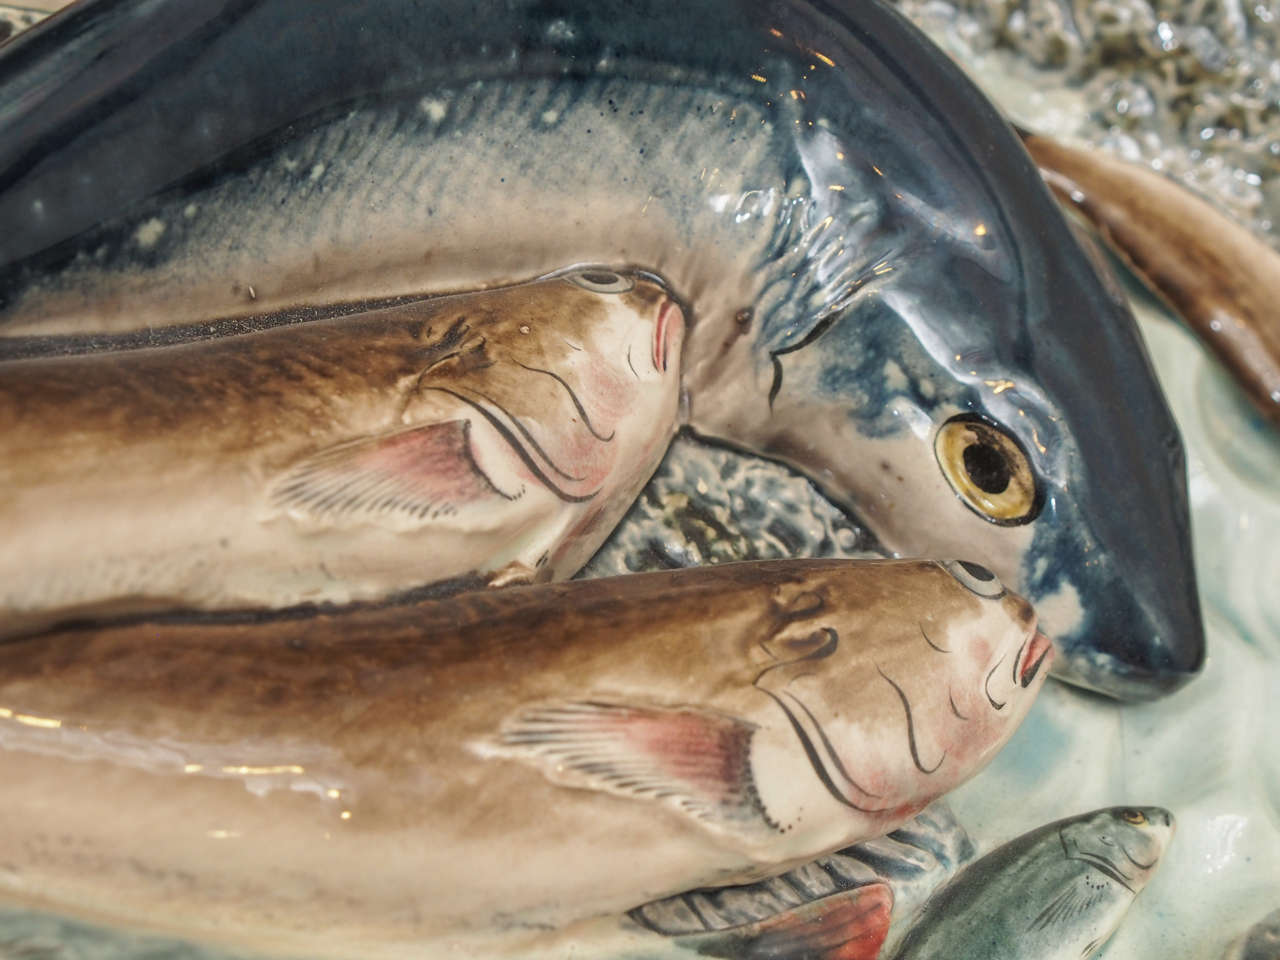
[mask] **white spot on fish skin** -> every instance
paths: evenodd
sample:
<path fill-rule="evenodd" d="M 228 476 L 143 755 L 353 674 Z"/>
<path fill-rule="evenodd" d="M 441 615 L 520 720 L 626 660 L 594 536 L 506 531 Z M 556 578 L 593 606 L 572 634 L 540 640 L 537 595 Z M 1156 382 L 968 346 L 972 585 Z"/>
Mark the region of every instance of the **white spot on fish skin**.
<path fill-rule="evenodd" d="M 139 226 L 134 234 L 134 241 L 143 249 L 149 249 L 155 246 L 166 229 L 166 224 L 157 218 L 151 218 Z"/>
<path fill-rule="evenodd" d="M 286 171 L 291 172 L 295 172 L 299 166 L 299 162 L 292 158 L 285 158 L 283 161 L 283 165 Z"/>
<path fill-rule="evenodd" d="M 577 34 L 573 26 L 564 19 L 558 19 L 551 22 L 548 26 L 545 32 L 548 39 L 555 41 L 570 41 L 576 38 Z"/>
<path fill-rule="evenodd" d="M 528 335 L 530 332 L 530 326 L 521 324 L 519 327 L 519 331 L 521 334 Z"/>
<path fill-rule="evenodd" d="M 324 162 L 318 162 L 313 165 L 310 171 L 309 177 L 312 182 L 318 181 L 324 173 L 326 168 Z"/>
<path fill-rule="evenodd" d="M 1077 589 L 1068 581 L 1064 581 L 1057 590 L 1041 599 L 1036 605 L 1037 612 L 1046 628 L 1045 632 L 1051 636 L 1059 636 L 1077 631 L 1083 623 L 1084 612 Z"/>
<path fill-rule="evenodd" d="M 44 205 L 42 200 L 36 199 L 32 204 L 32 212 L 35 217 L 43 219 L 44 215 Z"/>
<path fill-rule="evenodd" d="M 559 119 L 559 112 L 553 109 L 545 110 L 541 115 L 542 122 L 548 125 L 554 124 Z"/>
<path fill-rule="evenodd" d="M 444 100 L 428 97 L 423 97 L 419 102 L 419 108 L 432 122 L 437 124 L 444 120 L 447 113 L 447 104 Z"/>
<path fill-rule="evenodd" d="M 896 392 L 905 391 L 909 385 L 908 378 L 899 364 L 893 360 L 888 360 L 884 366 L 883 371 L 886 387 Z"/>
<path fill-rule="evenodd" d="M 198 205 L 191 203 L 184 208 L 183 215 L 188 220 L 192 219 L 198 214 Z"/>

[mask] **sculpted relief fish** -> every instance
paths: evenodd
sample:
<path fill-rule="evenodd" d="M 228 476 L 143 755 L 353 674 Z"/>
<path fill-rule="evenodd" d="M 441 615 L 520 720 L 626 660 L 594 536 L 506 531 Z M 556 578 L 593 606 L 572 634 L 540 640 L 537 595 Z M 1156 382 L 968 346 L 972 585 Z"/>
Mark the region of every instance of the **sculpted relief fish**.
<path fill-rule="evenodd" d="M 1104 809 L 1048 824 L 1013 840 L 964 869 L 954 880 L 925 904 L 918 920 L 892 955 L 892 960 L 926 960 L 931 957 L 961 960 L 1082 960 L 1095 954 L 1110 937 L 1153 874 L 1174 832 L 1171 813 L 1158 807 L 1118 808 Z"/>
<path fill-rule="evenodd" d="M 1181 445 L 1126 307 L 1107 293 L 1011 130 L 959 71 L 902 18 L 874 1 L 822 9 L 799 0 L 648 0 L 638 3 L 411 4 L 394 0 L 356 6 L 334 0 L 131 2 L 86 6 L 20 37 L 0 54 L 0 326 L 10 339 L 266 316 L 514 282 L 582 262 L 634 263 L 668 278 L 694 316 L 682 369 L 690 425 L 701 434 L 791 463 L 857 512 L 891 552 L 975 558 L 1030 598 L 1064 651 L 1058 667 L 1067 677 L 1118 697 L 1147 698 L 1175 688 L 1201 668 L 1204 643 L 1191 560 Z"/>
<path fill-rule="evenodd" d="M 839 847 L 891 831 L 980 768 L 1015 730 L 1043 683 L 1053 655 L 1028 606 L 981 568 L 956 562 L 812 560 L 742 564 L 471 593 L 435 602 L 255 623 L 151 623 L 71 631 L 0 645 L 0 865 L 0 895 L 13 901 L 288 952 L 377 955 L 413 948 L 479 950 L 494 936 L 522 957 L 569 926 L 695 887 L 756 881 Z"/>
<path fill-rule="evenodd" d="M 588 267 L 528 285 L 412 303 L 349 316 L 157 348 L 111 350 L 6 362 L 0 375 L 0 524 L 13 548 L 0 552 L 0 633 L 19 633 L 71 615 L 165 608 L 282 607 L 306 602 L 369 599 L 457 576 L 532 580 L 568 577 L 582 565 L 630 504 L 663 455 L 675 428 L 683 311 L 659 282 L 643 274 Z"/>

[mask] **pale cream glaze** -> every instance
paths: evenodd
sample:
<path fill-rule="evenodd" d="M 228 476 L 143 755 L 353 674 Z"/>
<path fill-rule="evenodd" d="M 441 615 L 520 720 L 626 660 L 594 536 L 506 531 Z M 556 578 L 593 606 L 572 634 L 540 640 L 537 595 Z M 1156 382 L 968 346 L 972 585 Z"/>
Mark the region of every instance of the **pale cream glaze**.
<path fill-rule="evenodd" d="M 367 599 L 452 577 L 496 573 L 527 579 L 567 577 L 599 546 L 656 467 L 676 427 L 683 312 L 657 283 L 641 278 L 630 291 L 602 294 L 559 279 L 189 345 L 6 363 L 0 377 L 0 633 L 24 632 L 61 616 L 170 607 L 221 608 Z M 416 427 L 453 422 L 462 453 L 446 467 L 436 447 L 409 464 L 376 454 L 299 478 L 301 466 L 371 438 L 390 438 Z M 429 510 L 317 507 L 286 495 L 290 489 L 338 491 L 373 471 L 397 494 L 412 486 Z M 504 439 L 483 406 L 519 443 Z M 441 482 L 429 476 L 448 469 L 459 479 Z"/>
<path fill-rule="evenodd" d="M 778 561 L 477 593 L 429 604 L 263 624 L 141 625 L 61 634 L 0 645 L 0 893 L 7 900 L 272 951 L 387 956 L 497 948 L 531 949 L 561 927 L 700 885 L 750 880 L 894 827 L 983 766 L 1026 715 L 1053 658 L 1026 602 L 1011 594 L 981 598 L 935 561 Z M 629 795 L 582 774 L 577 788 L 559 785 L 574 772 L 506 736 L 528 711 L 586 701 L 658 710 L 677 708 L 750 732 L 748 775 L 759 794 L 750 816 L 692 816 L 671 799 Z M 789 704 L 821 754 L 818 723 L 848 775 L 877 800 L 842 785 L 840 795 L 876 812 L 858 812 L 827 789 L 773 693 Z M 819 657 L 813 644 L 837 638 Z M 842 782 L 830 757 L 822 768 Z"/>

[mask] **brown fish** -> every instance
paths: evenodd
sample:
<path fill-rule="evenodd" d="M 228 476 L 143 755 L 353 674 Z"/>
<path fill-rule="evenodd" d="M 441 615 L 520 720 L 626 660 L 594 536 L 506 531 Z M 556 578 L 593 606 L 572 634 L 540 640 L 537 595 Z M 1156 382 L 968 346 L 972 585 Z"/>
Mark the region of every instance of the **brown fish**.
<path fill-rule="evenodd" d="M 254 623 L 156 623 L 62 632 L 0 646 L 0 899 L 269 950 L 371 956 L 454 949 L 471 956 L 494 938 L 526 955 L 553 933 L 693 887 L 750 881 L 894 828 L 982 767 L 1025 717 L 1053 656 L 1029 606 L 982 568 L 955 562 L 810 560 L 755 563 L 478 592 L 430 603 Z"/>
<path fill-rule="evenodd" d="M 1150 169 L 1095 151 L 1087 152 L 1023 131 L 1023 140 L 1049 186 L 1062 202 L 1079 210 L 1142 281 L 1174 310 L 1230 370 L 1257 409 L 1274 424 L 1280 427 L 1280 320 L 1276 314 L 1280 296 L 1280 254 L 1204 200 Z"/>
<path fill-rule="evenodd" d="M 683 312 L 661 284 L 649 275 L 586 267 L 544 281 L 187 344 L 0 363 L 0 634 L 22 632 L 71 615 L 177 607 L 220 608 L 366 599 L 466 574 L 537 579 L 569 576 L 592 554 L 656 467 L 675 429 Z"/>

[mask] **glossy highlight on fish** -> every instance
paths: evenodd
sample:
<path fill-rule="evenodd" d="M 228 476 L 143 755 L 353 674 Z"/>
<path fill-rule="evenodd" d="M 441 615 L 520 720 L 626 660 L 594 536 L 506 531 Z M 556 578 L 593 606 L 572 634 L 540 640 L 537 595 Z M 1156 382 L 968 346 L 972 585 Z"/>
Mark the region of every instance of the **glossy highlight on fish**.
<path fill-rule="evenodd" d="M 160 347 L 131 347 L 0 362 L 0 525 L 6 532 L 0 559 L 0 636 L 26 632 L 71 617 L 175 608 L 207 610 L 369 600 L 455 578 L 527 580 L 566 578 L 585 562 L 628 507 L 666 450 L 676 425 L 683 310 L 659 281 L 646 275 L 591 266 L 529 284 Z"/>
<path fill-rule="evenodd" d="M 1044 682 L 1053 654 L 1028 605 L 974 566 L 953 562 L 804 560 L 763 562 L 477 592 L 428 603 L 256 622 L 158 622 L 67 631 L 0 645 L 0 865 L 0 896 L 13 902 L 288 953 L 385 955 L 424 949 L 535 948 L 570 926 L 696 887 L 758 880 L 828 851 L 891 831 L 983 766 L 1019 725 Z"/>
<path fill-rule="evenodd" d="M 1108 808 L 1048 824 L 1007 843 L 964 869 L 928 903 L 890 960 L 1024 960 L 1081 960 L 1094 955 L 1114 932 L 1134 900 L 1150 880 L 1175 830 L 1171 813 L 1159 807 Z"/>
<path fill-rule="evenodd" d="M 513 282 L 581 262 L 634 263 L 667 277 L 695 315 L 682 372 L 695 431 L 797 466 L 863 518 L 890 552 L 973 556 L 1031 599 L 1062 648 L 1062 675 L 1117 697 L 1143 699 L 1176 689 L 1202 666 L 1203 635 L 1192 567 L 1181 444 L 1126 307 L 1107 293 L 1008 126 L 951 62 L 899 16 L 875 1 L 838 7 L 732 0 L 480 5 L 447 0 L 432 4 L 198 0 L 85 4 L 18 39 L 0 54 L 0 326 L 21 351 L 51 335 L 219 321 Z"/>

